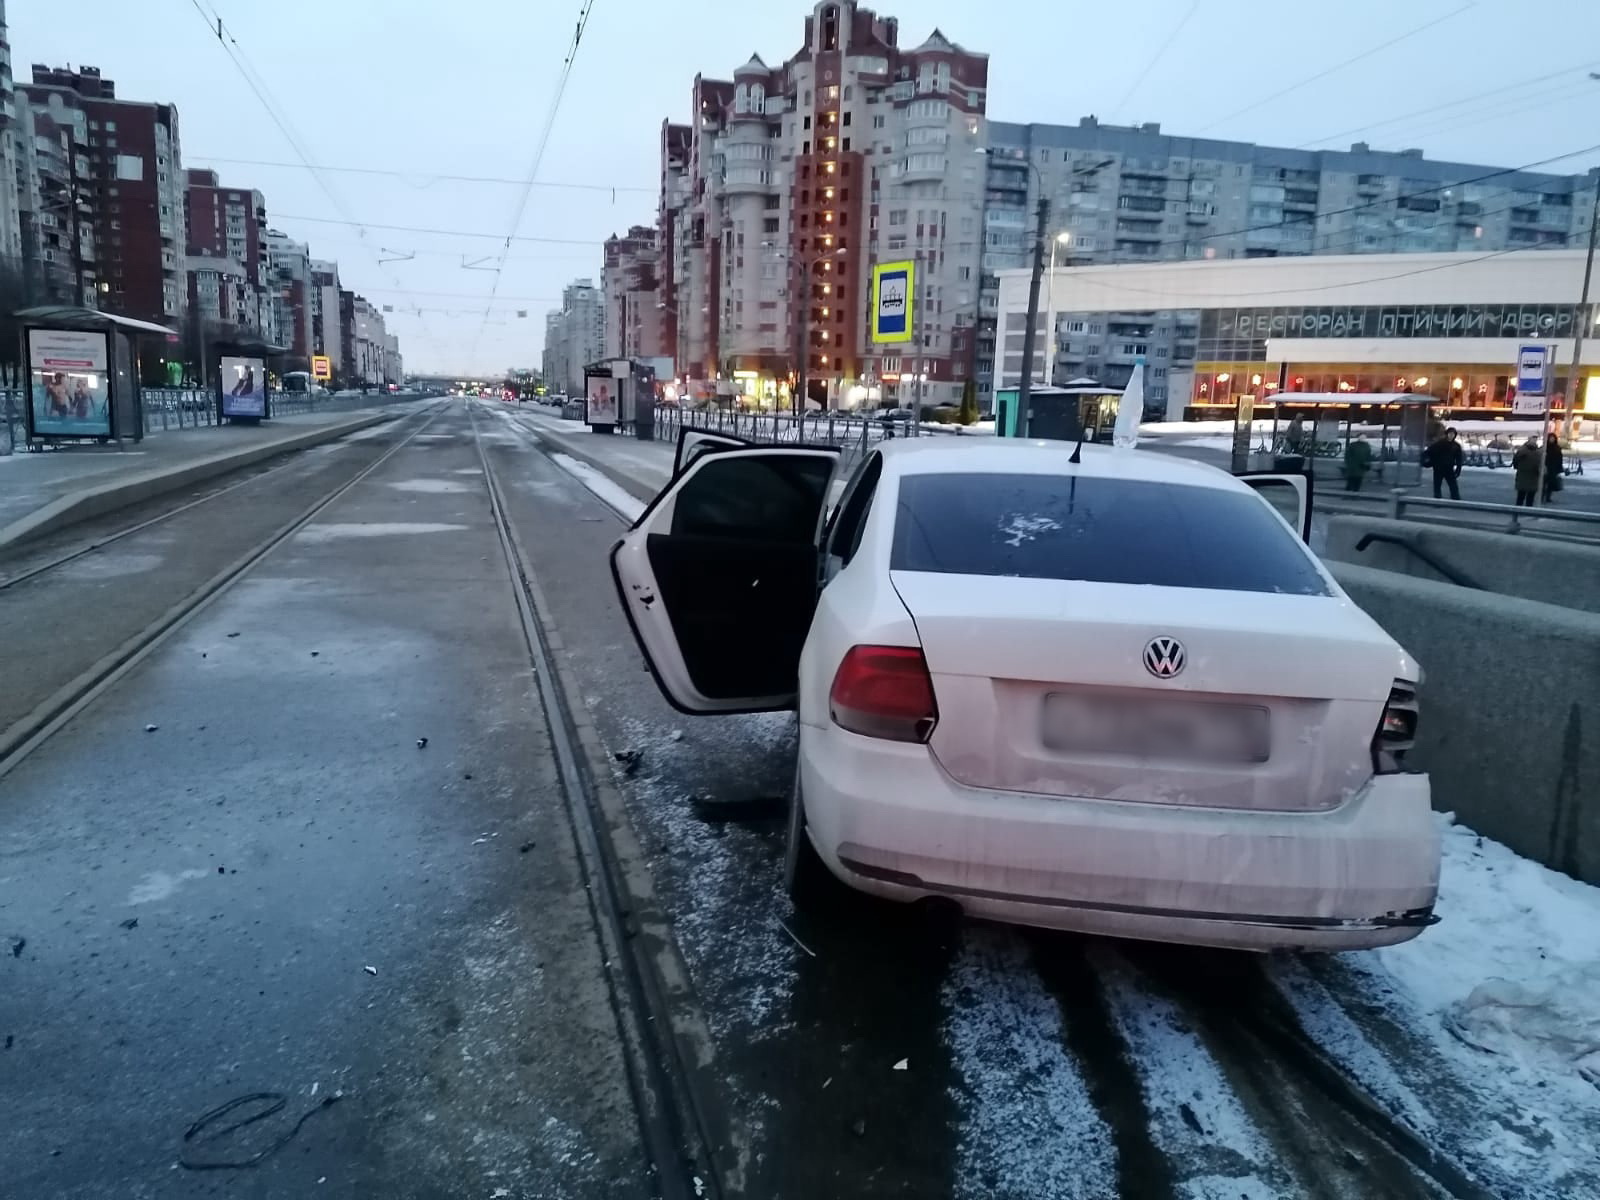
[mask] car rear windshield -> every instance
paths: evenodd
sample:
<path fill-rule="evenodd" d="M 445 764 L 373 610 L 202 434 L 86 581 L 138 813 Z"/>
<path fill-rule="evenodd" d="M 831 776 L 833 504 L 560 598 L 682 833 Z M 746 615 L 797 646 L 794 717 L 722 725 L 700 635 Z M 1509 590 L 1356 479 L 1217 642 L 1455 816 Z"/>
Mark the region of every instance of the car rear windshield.
<path fill-rule="evenodd" d="M 1118 478 L 992 473 L 906 475 L 900 482 L 891 567 L 903 571 L 1068 580 L 1302 595 L 1329 595 L 1327 585 L 1294 535 L 1261 499 L 1247 492 Z"/>

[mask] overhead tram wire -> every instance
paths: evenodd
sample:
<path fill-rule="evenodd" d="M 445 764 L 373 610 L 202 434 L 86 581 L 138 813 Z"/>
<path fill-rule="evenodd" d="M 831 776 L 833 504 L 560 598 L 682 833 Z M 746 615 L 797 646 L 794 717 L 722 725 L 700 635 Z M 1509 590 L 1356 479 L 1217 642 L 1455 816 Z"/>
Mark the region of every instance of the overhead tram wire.
<path fill-rule="evenodd" d="M 337 166 L 190 154 L 185 156 L 194 161 L 224 164 L 388 177 L 406 181 L 424 179 L 433 182 L 460 182 L 523 187 L 530 186 L 527 179 L 447 173 L 416 172 L 368 167 Z M 536 181 L 531 186 L 540 188 L 611 193 L 625 192 L 655 195 L 659 188 L 634 184 L 583 183 L 564 181 Z"/>
<path fill-rule="evenodd" d="M 1111 110 L 1115 113 L 1125 116 L 1124 108 L 1161 60 L 1193 16 L 1199 7 L 1201 0 L 1192 0 L 1190 7 L 1174 27 L 1121 98 Z"/>
<path fill-rule="evenodd" d="M 510 249 L 519 229 L 551 136 L 595 0 L 582 0 L 571 42 L 561 68 L 556 89 L 525 182 L 499 253 L 484 311 L 483 320 L 475 337 L 469 359 L 475 359 L 477 346 L 488 323 Z"/>
<path fill-rule="evenodd" d="M 1349 128 L 1297 145 L 1295 149 L 1310 149 L 1340 140 L 1353 134 L 1363 133 L 1452 108 L 1474 105 L 1488 98 L 1529 87 L 1537 89 L 1567 75 L 1587 71 L 1600 64 L 1587 62 L 1555 72 L 1543 72 L 1503 86 L 1380 120 L 1367 124 Z"/>
<path fill-rule="evenodd" d="M 1286 87 L 1215 120 L 1195 131 L 1198 135 L 1266 105 L 1278 99 L 1346 68 L 1455 17 L 1475 6 L 1475 0 L 1469 0 L 1466 4 L 1452 11 L 1396 36 L 1321 71 L 1305 77 Z"/>
<path fill-rule="evenodd" d="M 209 15 L 201 0 L 191 0 L 191 4 L 230 59 L 271 119 L 332 204 L 344 217 L 350 217 L 350 212 L 306 152 L 287 115 L 270 95 L 271 89 L 249 60 L 242 46 L 230 31 L 226 31 L 222 15 L 211 5 Z M 374 248 L 368 244 L 368 249 L 381 271 L 395 283 L 397 291 L 404 295 L 403 286 L 393 272 L 384 270 L 384 264 Z M 421 315 L 421 308 L 416 309 L 424 334 L 442 353 L 443 347 Z M 361 222 L 351 219 L 346 223 L 356 228 L 364 244 L 367 239 L 367 228 Z"/>

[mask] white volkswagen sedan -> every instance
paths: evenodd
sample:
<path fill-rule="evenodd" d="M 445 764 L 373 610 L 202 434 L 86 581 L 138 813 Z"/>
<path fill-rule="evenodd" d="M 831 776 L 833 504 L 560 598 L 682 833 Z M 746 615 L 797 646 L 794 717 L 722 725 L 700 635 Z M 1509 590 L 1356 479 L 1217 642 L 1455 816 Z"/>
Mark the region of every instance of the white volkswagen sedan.
<path fill-rule="evenodd" d="M 800 742 L 785 864 L 790 894 L 803 906 L 835 883 L 900 900 L 947 896 L 978 917 L 1099 934 L 1242 948 L 1352 949 L 1402 943 L 1432 923 L 1441 855 L 1426 778 L 1400 766 L 1415 734 L 1418 665 L 1344 594 L 1295 531 L 1310 527 L 1306 481 L 1289 475 L 1239 479 L 1205 465 L 1139 450 L 1010 441 L 899 439 L 870 451 L 835 496 L 836 450 L 812 447 L 751 447 L 691 433 L 680 444 L 678 473 L 611 553 L 620 600 L 663 693 L 684 713 L 715 714 L 797 709 Z"/>

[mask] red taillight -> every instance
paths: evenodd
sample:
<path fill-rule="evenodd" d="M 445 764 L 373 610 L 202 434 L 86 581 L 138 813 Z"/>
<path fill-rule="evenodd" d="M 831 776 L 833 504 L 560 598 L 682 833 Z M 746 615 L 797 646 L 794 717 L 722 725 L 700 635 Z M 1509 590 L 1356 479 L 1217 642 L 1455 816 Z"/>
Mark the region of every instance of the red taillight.
<path fill-rule="evenodd" d="M 830 694 L 830 712 L 833 722 L 847 730 L 865 736 L 889 740 L 920 743 L 929 740 L 938 718 L 932 683 L 922 651 L 917 648 L 878 646 L 855 646 L 846 655 L 838 668 Z"/>

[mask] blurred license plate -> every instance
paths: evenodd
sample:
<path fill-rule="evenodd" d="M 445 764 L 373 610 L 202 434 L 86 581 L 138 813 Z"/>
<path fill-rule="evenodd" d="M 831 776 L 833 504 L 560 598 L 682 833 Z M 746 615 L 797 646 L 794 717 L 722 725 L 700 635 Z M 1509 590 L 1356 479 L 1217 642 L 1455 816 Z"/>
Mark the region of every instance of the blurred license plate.
<path fill-rule="evenodd" d="M 1270 751 L 1270 720 L 1268 710 L 1261 706 L 1179 699 L 1155 699 L 1054 692 L 1045 697 L 1041 736 L 1048 749 L 1080 754 L 1101 754 L 1163 760 L 1217 763 L 1256 763 L 1268 761 Z"/>

